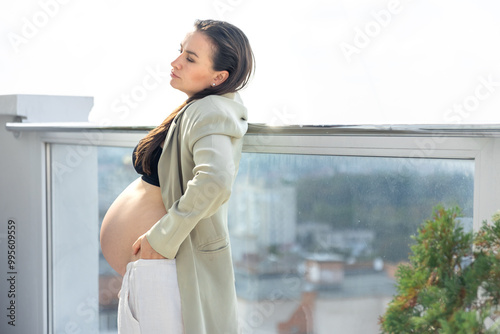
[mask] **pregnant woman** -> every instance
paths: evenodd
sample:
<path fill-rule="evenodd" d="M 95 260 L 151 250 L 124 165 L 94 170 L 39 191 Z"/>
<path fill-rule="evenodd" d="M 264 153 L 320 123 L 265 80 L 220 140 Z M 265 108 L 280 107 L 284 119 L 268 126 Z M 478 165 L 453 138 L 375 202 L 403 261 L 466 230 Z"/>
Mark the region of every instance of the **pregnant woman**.
<path fill-rule="evenodd" d="M 118 311 L 118 329 L 121 334 L 135 333 L 150 334 L 158 333 L 181 334 L 234 334 L 238 332 L 235 288 L 227 225 L 227 203 L 238 168 L 242 146 L 242 138 L 247 130 L 247 112 L 239 97 L 238 91 L 246 86 L 253 71 L 253 55 L 248 40 L 241 30 L 227 22 L 206 20 L 195 22 L 195 29 L 187 35 L 181 45 L 179 57 L 172 62 L 171 86 L 187 94 L 187 100 L 139 142 L 133 153 L 134 167 L 142 176 L 127 187 L 118 197 L 109 209 L 103 221 L 101 231 L 101 247 L 106 260 L 123 278 Z"/>

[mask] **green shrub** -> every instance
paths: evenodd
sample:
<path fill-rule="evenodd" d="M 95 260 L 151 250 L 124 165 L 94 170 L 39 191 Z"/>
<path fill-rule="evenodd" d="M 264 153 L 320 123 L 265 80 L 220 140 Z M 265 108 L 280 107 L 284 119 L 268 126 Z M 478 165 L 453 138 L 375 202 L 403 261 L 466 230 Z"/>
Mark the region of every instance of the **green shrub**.
<path fill-rule="evenodd" d="M 412 253 L 409 264 L 400 265 L 396 273 L 397 285 L 397 294 L 389 304 L 385 314 L 380 318 L 381 332 L 393 334 L 412 333 L 442 333 L 451 334 L 500 333 L 500 325 L 494 320 L 499 316 L 500 286 L 500 213 L 495 215 L 490 226 L 485 221 L 478 233 L 465 233 L 457 219 L 461 212 L 458 208 L 446 209 L 439 206 L 434 209 L 433 218 L 425 222 L 419 229 L 415 238 L 416 244 L 411 247 Z"/>

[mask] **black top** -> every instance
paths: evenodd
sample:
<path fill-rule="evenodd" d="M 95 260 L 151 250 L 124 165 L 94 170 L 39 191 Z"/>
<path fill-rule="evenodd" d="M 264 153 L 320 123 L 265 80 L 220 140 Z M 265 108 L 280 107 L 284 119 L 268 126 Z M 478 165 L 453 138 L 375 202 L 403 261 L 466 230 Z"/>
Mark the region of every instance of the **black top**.
<path fill-rule="evenodd" d="M 137 165 L 135 164 L 136 160 L 136 152 L 137 146 L 133 150 L 132 159 L 133 165 L 137 173 L 142 175 L 143 180 L 148 183 L 159 187 L 160 185 L 158 174 L 158 162 L 160 158 L 162 151 L 162 147 L 158 146 L 153 152 L 151 157 L 150 166 L 151 172 L 149 175 L 142 170 L 142 164 Z"/>

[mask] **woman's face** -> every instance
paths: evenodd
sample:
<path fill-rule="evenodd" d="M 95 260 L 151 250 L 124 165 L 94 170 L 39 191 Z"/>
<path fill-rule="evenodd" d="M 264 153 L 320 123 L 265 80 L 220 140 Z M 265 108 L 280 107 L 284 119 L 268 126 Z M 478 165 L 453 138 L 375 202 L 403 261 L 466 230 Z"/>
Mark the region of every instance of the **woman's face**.
<path fill-rule="evenodd" d="M 171 79 L 170 83 L 172 87 L 185 93 L 190 97 L 196 93 L 213 86 L 213 84 L 218 85 L 222 83 L 227 77 L 228 71 L 214 71 L 213 66 L 212 57 L 213 51 L 211 42 L 203 33 L 195 31 L 187 35 L 181 45 L 180 54 L 171 64 L 172 68 L 171 73 Z"/>

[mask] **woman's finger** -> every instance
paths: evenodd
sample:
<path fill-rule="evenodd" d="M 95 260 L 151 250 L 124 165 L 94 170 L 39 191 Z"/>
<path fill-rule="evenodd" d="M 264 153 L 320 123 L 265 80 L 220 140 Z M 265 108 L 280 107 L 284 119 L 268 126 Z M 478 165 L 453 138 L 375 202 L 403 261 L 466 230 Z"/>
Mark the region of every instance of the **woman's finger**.
<path fill-rule="evenodd" d="M 153 249 L 149 243 L 147 239 L 148 238 L 143 238 L 141 245 L 142 248 L 141 253 L 141 258 L 152 259 L 163 259 L 164 257 Z"/>
<path fill-rule="evenodd" d="M 141 236 L 136 240 L 132 246 L 133 254 L 133 255 L 137 255 L 141 248 L 141 244 L 143 236 Z"/>

